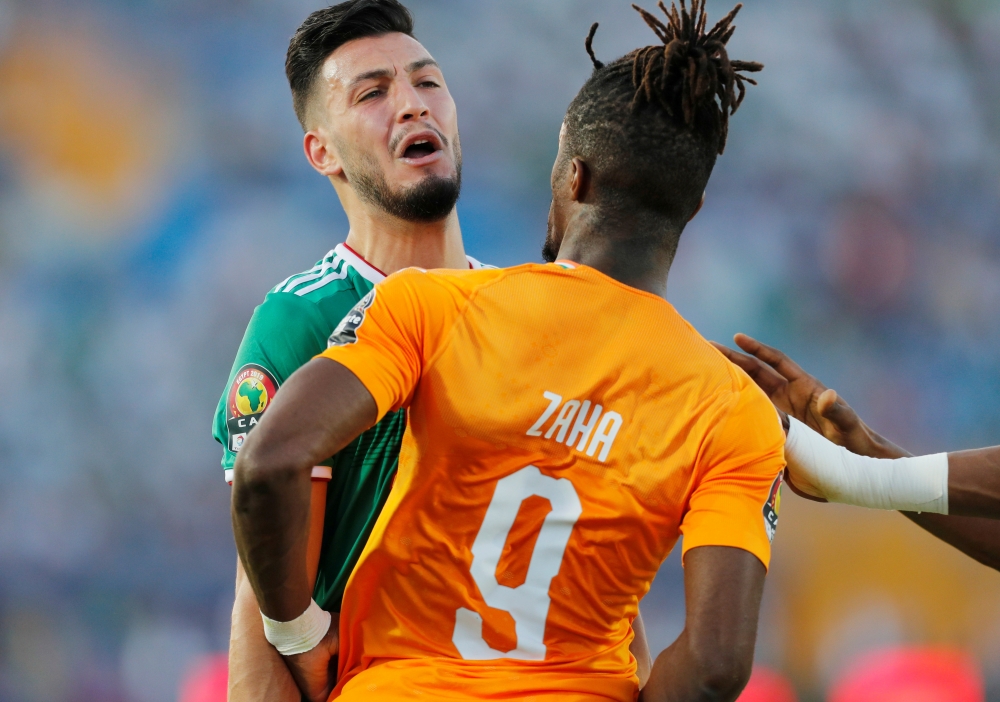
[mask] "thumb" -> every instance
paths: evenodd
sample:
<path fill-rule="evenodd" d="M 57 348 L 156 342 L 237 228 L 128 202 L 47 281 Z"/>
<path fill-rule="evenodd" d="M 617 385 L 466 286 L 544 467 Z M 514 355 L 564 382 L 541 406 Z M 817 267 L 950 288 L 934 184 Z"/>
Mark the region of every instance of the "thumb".
<path fill-rule="evenodd" d="M 836 391 L 832 389 L 826 389 L 817 399 L 817 410 L 819 415 L 831 423 L 841 432 L 849 432 L 857 426 L 859 420 L 857 415 L 849 405 L 840 399 Z"/>

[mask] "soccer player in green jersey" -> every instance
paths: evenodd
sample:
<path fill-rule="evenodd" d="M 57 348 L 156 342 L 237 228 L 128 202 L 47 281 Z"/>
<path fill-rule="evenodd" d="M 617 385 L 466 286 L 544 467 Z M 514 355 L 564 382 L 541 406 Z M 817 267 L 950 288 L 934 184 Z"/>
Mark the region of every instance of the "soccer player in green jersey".
<path fill-rule="evenodd" d="M 312 13 L 291 40 L 285 65 L 295 109 L 304 130 L 304 151 L 312 167 L 331 180 L 351 224 L 347 238 L 314 266 L 275 285 L 254 312 L 216 412 L 213 435 L 224 446 L 223 465 L 229 482 L 237 453 L 282 384 L 299 367 L 327 348 L 327 340 L 342 321 L 349 331 L 351 320 L 344 317 L 386 275 L 406 267 L 439 268 L 479 268 L 481 264 L 465 254 L 455 205 L 460 191 L 461 157 L 456 109 L 438 65 L 413 35 L 412 17 L 397 0 L 352 0 Z M 401 412 L 388 416 L 322 465 L 315 467 L 310 516 L 311 527 L 307 558 L 309 576 L 315 578 L 314 599 L 325 611 L 338 612 L 345 585 L 392 485 L 407 417 Z M 282 659 L 265 638 L 255 596 L 239 566 L 230 651 L 230 700 L 298 701 L 299 691 Z M 639 619 L 633 649 L 644 677 L 651 663 Z"/>
<path fill-rule="evenodd" d="M 481 267 L 465 254 L 455 205 L 460 191 L 461 153 L 455 105 L 436 62 L 412 36 L 413 22 L 407 9 L 394 0 L 354 0 L 313 13 L 297 31 L 289 47 L 286 66 L 296 113 L 305 132 L 304 151 L 312 167 L 332 181 L 351 226 L 347 237 L 312 268 L 276 284 L 253 313 L 215 417 L 213 436 L 224 446 L 223 465 L 229 482 L 237 453 L 282 384 L 296 369 L 326 349 L 328 338 L 347 313 L 387 274 L 406 267 L 442 268 Z M 310 574 L 315 573 L 315 600 L 328 611 L 338 612 L 344 587 L 391 486 L 406 421 L 404 412 L 388 417 L 314 471 Z M 231 699 L 299 700 L 299 694 L 281 658 L 265 639 L 255 597 L 242 572 L 238 573 L 231 650 Z"/>

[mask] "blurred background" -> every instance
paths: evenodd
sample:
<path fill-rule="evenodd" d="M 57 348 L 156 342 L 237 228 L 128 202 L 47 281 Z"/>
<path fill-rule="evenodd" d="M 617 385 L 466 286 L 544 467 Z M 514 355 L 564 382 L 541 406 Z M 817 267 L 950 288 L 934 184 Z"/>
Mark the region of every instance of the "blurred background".
<path fill-rule="evenodd" d="M 250 313 L 275 283 L 308 267 L 347 235 L 346 221 L 331 186 L 307 166 L 283 71 L 284 50 L 297 25 L 324 0 L 0 0 L 0 620 L 0 699 L 4 702 L 175 702 L 184 683 L 226 649 L 235 559 L 219 446 L 211 440 L 211 419 Z M 741 330 L 782 348 L 847 398 L 876 429 L 912 451 L 942 451 L 1000 442 L 1000 1 L 983 0 L 748 0 L 730 54 L 768 66 L 737 116 L 702 212 L 685 233 L 670 282 L 670 299 L 707 337 L 725 341 Z M 787 677 L 801 700 L 824 700 L 842 674 L 889 647 L 930 646 L 957 652 L 991 700 L 1000 700 L 1000 576 L 938 543 L 898 515 L 813 505 L 786 493 L 762 618 L 757 662 Z M 466 168 L 460 212 L 468 253 L 498 266 L 538 260 L 548 204 L 548 179 L 563 111 L 591 70 L 582 42 L 591 21 L 601 21 L 595 50 L 606 61 L 654 38 L 625 0 L 410 0 L 419 37 L 441 63 L 459 108 Z M 666 647 L 683 627 L 683 577 L 675 555 L 668 561 L 643 605 L 653 648 Z M 710 1 L 712 21 L 730 9 L 729 2 Z"/>

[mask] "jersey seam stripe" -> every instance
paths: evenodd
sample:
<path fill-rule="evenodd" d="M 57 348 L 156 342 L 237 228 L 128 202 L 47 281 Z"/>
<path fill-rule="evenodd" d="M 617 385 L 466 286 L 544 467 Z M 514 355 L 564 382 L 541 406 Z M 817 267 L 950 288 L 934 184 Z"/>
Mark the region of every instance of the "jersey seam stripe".
<path fill-rule="evenodd" d="M 348 273 L 346 262 L 344 262 L 345 266 L 341 266 L 342 270 L 331 273 L 325 277 L 314 283 L 294 292 L 294 294 L 301 297 L 324 287 L 337 280 L 344 279 L 347 277 Z"/>
<path fill-rule="evenodd" d="M 323 260 L 322 266 L 315 270 L 304 274 L 300 274 L 300 277 L 288 283 L 281 291 L 286 293 L 295 292 L 296 287 L 325 276 L 332 270 L 336 270 L 339 264 L 343 259 L 335 254 L 332 258 Z"/>
<path fill-rule="evenodd" d="M 302 276 L 288 284 L 282 291 L 286 293 L 296 292 L 295 288 L 328 275 L 331 271 L 337 271 L 339 264 L 344 260 L 335 256 L 332 260 L 325 262 L 323 267 L 316 271 L 308 274 L 303 274 Z"/>
<path fill-rule="evenodd" d="M 331 250 L 318 262 L 310 269 L 304 272 L 302 272 L 289 276 L 271 290 L 274 292 L 278 292 L 290 282 L 294 278 L 311 273 L 318 270 L 324 262 L 334 254 L 334 250 Z"/>

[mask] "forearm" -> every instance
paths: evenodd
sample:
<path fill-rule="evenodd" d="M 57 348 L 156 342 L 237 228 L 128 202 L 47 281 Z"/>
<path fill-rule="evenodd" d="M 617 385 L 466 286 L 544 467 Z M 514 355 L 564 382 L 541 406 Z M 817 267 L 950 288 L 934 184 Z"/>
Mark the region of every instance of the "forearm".
<path fill-rule="evenodd" d="M 948 453 L 948 497 L 949 515 L 957 517 L 978 517 L 988 519 L 1000 519 L 1000 447 Z M 873 457 L 893 459 L 911 457 L 910 453 L 882 437 L 862 424 L 866 439 L 861 450 L 853 452 Z M 917 523 L 936 524 L 940 527 L 945 520 L 940 519 L 924 520 L 913 519 Z M 945 529 L 947 537 L 966 538 L 962 527 L 956 535 Z M 959 519 L 958 524 L 970 524 L 979 529 L 983 522 L 979 521 L 965 522 Z M 946 538 L 940 534 L 936 534 L 941 538 Z"/>
<path fill-rule="evenodd" d="M 989 509 L 991 504 L 1000 503 L 1000 448 L 949 454 L 949 504 L 951 512 L 968 508 Z M 994 518 L 903 512 L 905 516 L 917 525 L 980 563 L 996 570 L 1000 570 L 1000 521 Z M 889 442 L 865 426 L 864 430 L 871 438 L 867 445 L 866 454 L 878 458 L 899 458 L 911 456 L 906 450 Z"/>
<path fill-rule="evenodd" d="M 727 547 L 702 547 L 691 549 L 685 556 L 686 626 L 679 638 L 655 659 L 649 680 L 639 697 L 644 702 L 731 702 L 739 696 L 751 675 L 758 616 L 765 574 L 764 565 L 749 552 Z"/>
<path fill-rule="evenodd" d="M 309 607 L 312 593 L 306 566 L 307 561 L 312 467 L 340 450 L 376 420 L 377 408 L 371 394 L 350 371 L 341 365 L 325 359 L 315 359 L 301 368 L 286 382 L 256 429 L 248 438 L 238 456 L 234 469 L 232 516 L 237 548 L 263 614 L 272 619 L 283 622 L 294 620 Z"/>
<path fill-rule="evenodd" d="M 1000 520 L 970 517 L 927 514 L 903 513 L 906 517 L 922 528 L 980 563 L 996 570 L 1000 571 Z"/>
<path fill-rule="evenodd" d="M 277 621 L 291 621 L 303 613 L 309 605 L 311 598 L 307 568 L 307 558 L 311 491 L 310 466 L 297 470 L 272 471 L 272 475 L 259 477 L 255 474 L 263 471 L 252 464 L 238 464 L 233 493 L 233 521 L 237 547 L 248 579 L 254 591 L 262 613 Z M 252 475 L 240 480 L 240 467 Z"/>
<path fill-rule="evenodd" d="M 229 652 L 229 702 L 300 702 L 301 694 L 283 659 L 265 637 L 257 600 L 241 565 L 238 561 L 237 568 L 236 594 L 232 617 L 231 634 Z"/>
<path fill-rule="evenodd" d="M 737 699 L 749 679 L 750 666 L 736 666 L 728 665 L 724 656 L 698 656 L 693 648 L 690 634 L 685 630 L 673 644 L 657 656 L 652 668 L 649 680 L 640 693 L 640 702 L 731 702 Z M 748 660 L 752 660 L 752 648 Z"/>

